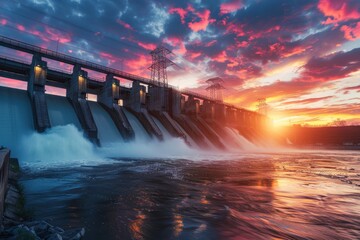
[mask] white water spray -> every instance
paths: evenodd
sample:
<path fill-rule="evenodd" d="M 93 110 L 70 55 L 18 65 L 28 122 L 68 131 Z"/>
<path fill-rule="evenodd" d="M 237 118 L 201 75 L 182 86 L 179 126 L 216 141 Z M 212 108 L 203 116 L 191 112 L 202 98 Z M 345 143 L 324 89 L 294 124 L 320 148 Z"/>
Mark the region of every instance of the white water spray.
<path fill-rule="evenodd" d="M 74 125 L 70 124 L 71 125 L 59 126 L 54 127 L 43 133 L 33 133 L 27 136 L 24 136 L 21 140 L 21 145 L 22 147 L 19 151 L 19 158 L 23 165 L 32 169 L 44 168 L 67 167 L 72 166 L 72 167 L 84 165 L 92 165 L 106 162 L 106 160 L 100 157 L 95 151 L 94 145 L 84 138 L 83 133 L 78 130 Z"/>

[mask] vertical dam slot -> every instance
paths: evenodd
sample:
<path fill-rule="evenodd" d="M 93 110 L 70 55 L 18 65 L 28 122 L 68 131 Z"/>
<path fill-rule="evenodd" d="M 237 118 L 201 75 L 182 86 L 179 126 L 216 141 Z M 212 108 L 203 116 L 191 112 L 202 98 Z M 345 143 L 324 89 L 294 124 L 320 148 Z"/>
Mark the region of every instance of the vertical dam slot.
<path fill-rule="evenodd" d="M 95 121 L 96 125 L 98 129 L 98 136 L 101 144 L 108 144 L 114 142 L 118 142 L 123 141 L 123 139 L 118 129 L 114 123 L 111 117 L 105 109 L 96 102 L 94 102 L 88 101 L 89 105 Z"/>
<path fill-rule="evenodd" d="M 52 127 L 53 126 L 59 126 L 71 124 L 76 125 L 77 129 L 82 131 L 82 128 L 80 123 L 71 104 L 68 100 L 67 98 L 59 96 L 51 95 L 46 95 L 46 97 L 48 108 L 49 115 Z"/>
<path fill-rule="evenodd" d="M 33 121 L 32 108 L 30 103 L 30 99 L 26 91 L 22 90 L 0 87 L 0 145 L 4 145 L 12 150 L 12 156 L 17 158 L 20 150 L 20 148 L 25 146 L 20 146 L 19 142 L 22 137 L 31 133 L 34 132 L 34 126 Z"/>
<path fill-rule="evenodd" d="M 147 141 L 151 140 L 151 136 L 149 134 L 145 129 L 136 116 L 128 111 L 128 110 L 124 108 L 123 110 L 135 133 L 135 139 L 138 140 L 142 140 Z"/>

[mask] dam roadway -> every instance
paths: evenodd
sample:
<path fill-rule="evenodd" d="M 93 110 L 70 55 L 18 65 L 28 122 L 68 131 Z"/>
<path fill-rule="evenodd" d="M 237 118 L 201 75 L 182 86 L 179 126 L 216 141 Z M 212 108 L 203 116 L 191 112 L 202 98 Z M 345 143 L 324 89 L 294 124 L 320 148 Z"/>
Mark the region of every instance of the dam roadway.
<path fill-rule="evenodd" d="M 141 124 L 149 136 L 164 141 L 163 131 L 164 127 L 173 137 L 181 137 L 189 144 L 204 148 L 214 147 L 220 149 L 225 149 L 227 140 L 234 137 L 225 127 L 233 128 L 250 141 L 261 141 L 262 136 L 269 121 L 264 115 L 228 104 L 188 90 L 180 90 L 173 86 L 151 81 L 151 79 L 139 76 L 53 51 L 2 36 L 0 36 L 0 46 L 33 55 L 31 63 L 16 59 L 12 56 L 0 56 L 0 76 L 9 79 L 21 80 L 27 82 L 27 92 L 30 99 L 35 130 L 42 132 L 52 127 L 54 120 L 49 119 L 48 94 L 45 94 L 45 86 L 51 86 L 64 89 L 66 93 L 66 98 L 73 109 L 87 138 L 96 144 L 100 145 L 97 122 L 98 118 L 94 118 L 93 111 L 101 112 L 97 105 L 89 104 L 87 97 L 89 93 L 97 96 L 97 104 L 103 108 L 113 122 L 124 141 L 130 141 L 136 136 L 132 124 L 128 118 L 129 114 L 134 115 Z M 44 58 L 74 66 L 72 72 L 48 67 L 47 63 Z M 86 69 L 107 75 L 105 80 L 100 80 L 90 76 Z M 120 86 L 120 81 L 125 80 L 133 82 L 131 87 Z"/>

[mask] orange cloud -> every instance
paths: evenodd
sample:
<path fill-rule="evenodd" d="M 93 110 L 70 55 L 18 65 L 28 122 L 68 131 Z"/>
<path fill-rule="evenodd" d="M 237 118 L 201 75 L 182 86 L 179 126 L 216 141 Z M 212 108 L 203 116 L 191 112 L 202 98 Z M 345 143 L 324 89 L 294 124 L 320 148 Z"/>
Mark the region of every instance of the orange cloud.
<path fill-rule="evenodd" d="M 291 101 L 280 103 L 283 105 L 301 104 L 308 104 L 317 102 L 328 99 L 332 98 L 334 96 L 325 96 L 327 97 L 311 98 L 306 99 Z"/>

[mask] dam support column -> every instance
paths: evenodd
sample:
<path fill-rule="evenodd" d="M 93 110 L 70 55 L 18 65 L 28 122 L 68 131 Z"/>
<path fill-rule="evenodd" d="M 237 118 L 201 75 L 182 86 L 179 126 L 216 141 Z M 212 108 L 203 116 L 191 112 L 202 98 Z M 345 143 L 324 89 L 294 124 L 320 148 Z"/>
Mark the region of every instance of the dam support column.
<path fill-rule="evenodd" d="M 97 127 L 94 120 L 93 116 L 88 103 L 86 99 L 87 89 L 87 72 L 81 69 L 80 65 L 75 65 L 73 69 L 72 77 L 69 84 L 67 91 L 67 97 L 71 103 L 74 108 L 75 112 L 76 113 L 85 133 L 89 140 L 98 145 L 99 145 L 99 142 L 97 134 Z"/>
<path fill-rule="evenodd" d="M 200 100 L 195 99 L 193 96 L 188 96 L 188 98 L 186 102 L 184 97 L 180 96 L 179 101 L 180 99 L 180 108 L 184 114 L 178 115 L 180 116 L 175 116 L 175 118 L 178 123 L 194 141 L 198 145 L 203 148 L 209 148 L 209 143 L 199 128 L 196 123 L 200 112 Z"/>
<path fill-rule="evenodd" d="M 27 90 L 30 97 L 32 107 L 34 123 L 35 128 L 38 132 L 42 132 L 51 127 L 46 100 L 45 93 L 45 89 L 47 70 L 47 63 L 41 59 L 40 55 L 33 55 L 32 62 L 30 68 Z"/>
<path fill-rule="evenodd" d="M 231 107 L 227 107 L 226 110 L 226 122 L 230 125 L 235 125 L 237 120 L 236 115 L 236 109 L 235 109 Z"/>
<path fill-rule="evenodd" d="M 124 112 L 123 107 L 119 105 L 120 95 L 120 85 L 118 80 L 114 78 L 113 74 L 108 74 L 106 77 L 106 81 L 104 86 L 98 96 L 98 101 L 109 114 L 123 138 L 125 141 L 133 139 L 135 135 L 133 129 Z"/>
<path fill-rule="evenodd" d="M 2 226 L 3 222 L 3 218 L 5 203 L 5 198 L 8 186 L 8 183 L 9 165 L 10 151 L 7 149 L 1 149 L 0 152 L 0 199 L 0 227 Z"/>
<path fill-rule="evenodd" d="M 198 116 L 198 115 L 200 111 L 200 102 L 199 100 L 195 100 L 193 96 L 189 96 L 187 101 L 185 103 L 184 108 L 185 114 L 189 115 L 190 116 Z"/>
<path fill-rule="evenodd" d="M 200 108 L 201 115 L 204 119 L 209 120 L 214 120 L 215 112 L 214 104 L 211 101 L 205 100 L 204 99 L 203 103 Z"/>
<path fill-rule="evenodd" d="M 183 97 L 179 91 L 174 89 L 170 89 L 169 98 L 170 102 L 168 111 L 171 115 L 172 117 L 180 115 L 182 110 L 181 108 L 181 104 L 182 100 Z"/>
<path fill-rule="evenodd" d="M 152 114 L 157 118 L 170 134 L 174 137 L 180 137 L 185 139 L 185 135 L 175 122 L 175 120 L 171 117 L 175 116 L 179 116 L 181 113 L 181 108 L 180 104 L 181 100 L 181 93 L 176 90 L 172 88 L 154 86 L 149 88 L 149 93 L 150 97 L 149 100 L 149 105 L 148 107 Z"/>
<path fill-rule="evenodd" d="M 132 88 L 130 94 L 130 98 L 125 102 L 126 106 L 138 119 L 142 124 L 149 135 L 152 137 L 154 136 L 160 140 L 163 140 L 163 136 L 161 131 L 159 127 L 158 127 L 148 111 L 146 107 L 146 87 L 142 85 L 141 85 L 139 81 L 134 81 L 132 85 Z"/>
<path fill-rule="evenodd" d="M 153 111 L 160 112 L 165 110 L 165 102 L 168 100 L 165 100 L 165 87 L 155 86 L 151 86 L 150 84 L 148 88 L 149 98 L 148 107 L 149 111 Z"/>
<path fill-rule="evenodd" d="M 134 81 L 132 84 L 132 86 L 130 94 L 130 98 L 125 102 L 125 106 L 135 112 L 141 112 L 141 108 L 142 108 L 145 106 L 146 102 L 146 90 L 145 86 L 141 85 L 139 81 Z"/>
<path fill-rule="evenodd" d="M 224 124 L 226 121 L 226 106 L 224 104 L 220 103 L 215 103 L 215 120 L 221 123 L 222 124 Z"/>

